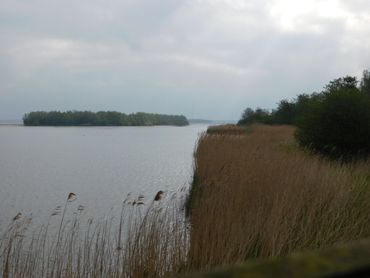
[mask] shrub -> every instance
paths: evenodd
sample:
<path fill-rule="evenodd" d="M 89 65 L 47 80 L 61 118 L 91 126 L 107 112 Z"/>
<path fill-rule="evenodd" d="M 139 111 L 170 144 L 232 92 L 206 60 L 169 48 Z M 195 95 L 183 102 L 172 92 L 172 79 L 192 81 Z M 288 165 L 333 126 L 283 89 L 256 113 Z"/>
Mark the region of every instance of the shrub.
<path fill-rule="evenodd" d="M 243 111 L 241 119 L 238 121 L 238 125 L 249 125 L 255 123 L 259 123 L 272 124 L 271 119 L 271 113 L 266 109 L 257 108 L 254 110 L 250 108 L 247 108 Z"/>
<path fill-rule="evenodd" d="M 311 100 L 307 111 L 297 120 L 297 131 L 295 135 L 297 140 L 301 146 L 306 147 L 314 151 L 330 156 L 334 158 L 351 159 L 355 157 L 366 157 L 370 152 L 370 98 L 366 94 L 360 93 L 358 89 L 341 87 L 341 88 L 323 93 L 321 98 Z"/>

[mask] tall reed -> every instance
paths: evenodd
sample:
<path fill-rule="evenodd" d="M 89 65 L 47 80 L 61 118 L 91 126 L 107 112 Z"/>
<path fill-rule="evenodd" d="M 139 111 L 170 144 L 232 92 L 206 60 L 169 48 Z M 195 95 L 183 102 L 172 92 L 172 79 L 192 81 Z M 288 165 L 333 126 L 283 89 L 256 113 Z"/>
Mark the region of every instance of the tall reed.
<path fill-rule="evenodd" d="M 261 258 L 281 256 L 296 251 L 326 247 L 336 243 L 349 241 L 370 236 L 370 202 L 369 163 L 344 165 L 318 158 L 296 148 L 293 138 L 294 128 L 287 126 L 276 127 L 255 125 L 252 132 L 234 131 L 230 135 L 230 127 L 223 134 L 222 129 L 204 135 L 199 142 L 195 157 L 196 189 L 192 189 L 191 220 L 192 226 L 189 259 L 193 268 L 205 268 L 217 265 L 238 263 L 253 258 Z"/>
<path fill-rule="evenodd" d="M 189 242 L 183 207 L 179 206 L 182 202 L 172 194 L 165 194 L 162 190 L 148 200 L 148 205 L 144 204 L 144 195 L 136 198 L 125 198 L 118 224 L 113 216 L 99 220 L 81 218 L 78 213 L 69 215 L 67 211 L 70 202 L 75 196 L 68 195 L 63 211 L 60 207 L 51 213 L 49 224 L 40 227 L 34 231 L 29 231 L 30 219 L 18 217 L 14 219 L 5 233 L 0 240 L 0 273 L 2 277 L 137 277 L 160 276 L 178 271 L 185 262 Z M 59 221 L 56 227 L 52 228 L 53 221 Z"/>

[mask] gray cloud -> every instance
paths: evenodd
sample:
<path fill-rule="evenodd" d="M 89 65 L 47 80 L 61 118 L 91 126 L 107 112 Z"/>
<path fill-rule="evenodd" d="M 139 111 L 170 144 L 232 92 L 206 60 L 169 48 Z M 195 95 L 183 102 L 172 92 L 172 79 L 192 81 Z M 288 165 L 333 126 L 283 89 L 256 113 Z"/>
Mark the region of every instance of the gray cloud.
<path fill-rule="evenodd" d="M 190 117 L 202 117 L 216 119 L 237 119 L 246 106 L 260 106 L 272 108 L 279 99 L 292 97 L 299 93 L 320 90 L 329 80 L 347 74 L 359 75 L 363 69 L 369 67 L 370 55 L 368 48 L 370 44 L 370 3 L 366 1 L 323 0 L 305 1 L 281 0 L 258 1 L 228 0 L 147 1 L 141 0 L 111 1 L 86 0 L 82 1 L 12 0 L 3 0 L 0 11 L 0 118 L 19 118 L 26 112 L 37 109 L 47 110 L 60 109 L 118 110 L 125 112 L 143 111 L 166 113 L 183 113 Z"/>

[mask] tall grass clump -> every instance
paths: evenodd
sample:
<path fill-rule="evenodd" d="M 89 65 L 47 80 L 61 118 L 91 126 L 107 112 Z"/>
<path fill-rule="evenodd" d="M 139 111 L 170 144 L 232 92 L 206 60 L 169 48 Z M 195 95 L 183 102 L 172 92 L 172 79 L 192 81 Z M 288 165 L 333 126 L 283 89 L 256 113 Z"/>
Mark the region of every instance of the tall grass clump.
<path fill-rule="evenodd" d="M 190 247 L 188 258 L 192 268 L 207 268 L 212 266 L 237 263 L 254 258 L 265 258 L 281 256 L 297 251 L 321 248 L 370 236 L 370 179 L 368 163 L 345 165 L 313 156 L 298 149 L 293 138 L 294 128 L 290 126 L 269 126 L 257 125 L 252 127 L 253 131 L 248 133 L 243 130 L 230 134 L 228 130 L 222 136 L 222 132 L 204 134 L 198 144 L 195 159 L 196 190 L 192 189 L 191 204 L 191 227 Z"/>
<path fill-rule="evenodd" d="M 34 230 L 30 229 L 31 219 L 24 217 L 20 214 L 14 217 L 0 240 L 0 276 L 5 278 L 12 277 L 147 277 L 156 277 L 176 273 L 184 267 L 189 242 L 187 228 L 181 198 L 175 196 L 176 193 L 166 195 L 162 190 L 147 200 L 142 196 L 135 198 L 129 196 L 123 201 L 121 213 L 118 218 L 112 215 L 104 219 L 85 219 L 78 213 L 69 213 L 72 208 L 68 205 L 77 198 L 73 192 L 68 195 L 64 206 L 58 206 L 50 215 L 48 223 Z M 79 205 L 78 210 L 85 209 Z"/>

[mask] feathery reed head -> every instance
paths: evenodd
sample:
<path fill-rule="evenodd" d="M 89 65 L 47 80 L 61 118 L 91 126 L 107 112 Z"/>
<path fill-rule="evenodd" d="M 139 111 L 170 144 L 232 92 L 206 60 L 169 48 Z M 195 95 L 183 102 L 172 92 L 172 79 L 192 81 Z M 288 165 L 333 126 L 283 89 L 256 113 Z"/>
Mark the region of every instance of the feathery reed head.
<path fill-rule="evenodd" d="M 155 196 L 154 201 L 158 201 L 161 200 L 164 194 L 164 192 L 160 190 L 160 192 L 159 190 Z"/>
<path fill-rule="evenodd" d="M 76 194 L 72 192 L 71 191 L 68 195 L 67 200 L 68 201 L 72 202 L 73 201 L 76 199 Z"/>
<path fill-rule="evenodd" d="M 15 221 L 21 218 L 22 217 L 22 213 L 20 212 L 16 213 L 18 214 L 13 218 L 13 221 Z"/>

